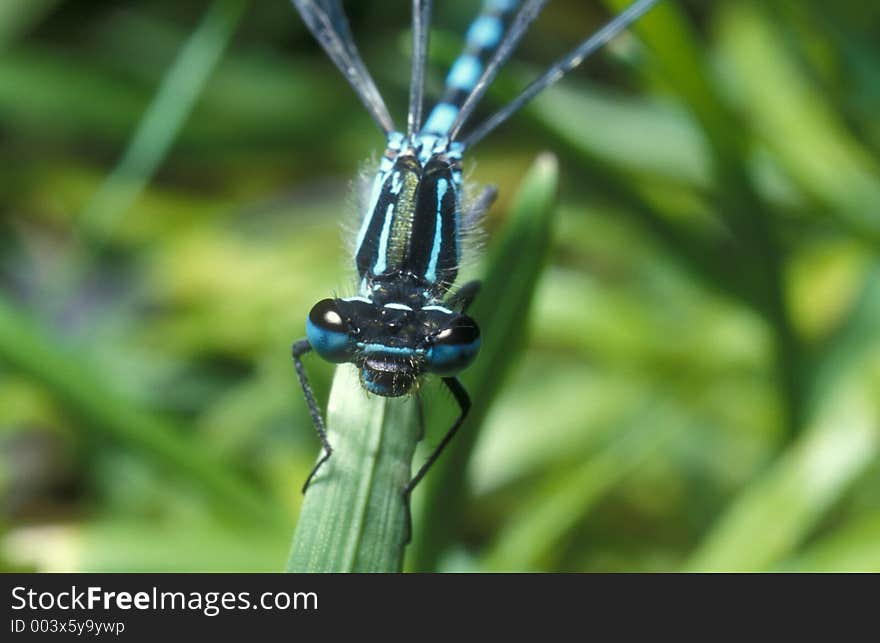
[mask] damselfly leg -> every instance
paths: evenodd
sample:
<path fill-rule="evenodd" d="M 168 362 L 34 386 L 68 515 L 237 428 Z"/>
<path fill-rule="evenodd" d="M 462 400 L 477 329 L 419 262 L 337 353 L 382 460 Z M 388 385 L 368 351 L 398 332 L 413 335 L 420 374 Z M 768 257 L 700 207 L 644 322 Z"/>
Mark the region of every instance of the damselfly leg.
<path fill-rule="evenodd" d="M 424 477 L 454 437 L 466 418 L 471 408 L 471 400 L 466 390 L 457 377 L 443 377 L 442 381 L 453 395 L 460 409 L 459 415 L 431 454 L 415 475 L 404 488 L 403 493 L 404 504 L 406 511 L 406 531 L 404 543 L 406 544 L 410 542 L 412 534 L 410 499 L 412 491 Z"/>
<path fill-rule="evenodd" d="M 302 488 L 302 493 L 305 493 L 311 481 L 320 468 L 329 458 L 332 454 L 333 450 L 328 440 L 325 424 L 319 407 L 316 401 L 302 361 L 302 356 L 312 351 L 312 347 L 308 340 L 304 338 L 294 343 L 292 347 L 292 356 L 299 381 L 301 385 L 314 426 L 322 445 L 323 454 L 308 476 Z"/>
<path fill-rule="evenodd" d="M 412 532 L 411 509 L 411 494 L 454 437 L 466 418 L 471 406 L 471 400 L 465 388 L 456 377 L 443 377 L 442 381 L 452 394 L 459 407 L 459 414 L 438 445 L 419 469 L 416 474 L 405 486 L 402 493 L 405 510 L 406 529 L 404 543 L 410 543 Z M 315 475 L 332 454 L 333 450 L 328 440 L 324 420 L 315 398 L 302 361 L 302 356 L 312 351 L 312 347 L 306 338 L 293 343 L 292 352 L 295 367 L 314 426 L 323 447 L 323 453 L 304 483 L 302 490 L 304 494 Z M 461 296 L 460 302 L 465 310 L 480 288 L 480 282 L 472 281 L 464 285 L 457 294 Z M 416 397 L 416 408 L 419 440 L 423 439 L 425 432 L 425 423 L 423 406 L 420 398 Z"/>
<path fill-rule="evenodd" d="M 475 280 L 465 283 L 462 287 L 458 289 L 456 293 L 448 298 L 446 303 L 449 308 L 465 313 L 478 294 L 482 284 L 480 280 Z"/>

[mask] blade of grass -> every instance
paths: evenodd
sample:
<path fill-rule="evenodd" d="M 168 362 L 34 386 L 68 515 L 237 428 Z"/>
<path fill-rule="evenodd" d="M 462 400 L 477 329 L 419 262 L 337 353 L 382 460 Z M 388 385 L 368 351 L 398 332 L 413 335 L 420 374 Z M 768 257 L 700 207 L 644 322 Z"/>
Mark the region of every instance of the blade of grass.
<path fill-rule="evenodd" d="M 633 27 L 654 53 L 667 83 L 690 109 L 701 124 L 712 151 L 717 185 L 714 197 L 716 210 L 734 235 L 734 243 L 721 251 L 735 271 L 730 276 L 733 281 L 733 292 L 743 293 L 745 301 L 761 312 L 773 327 L 776 337 L 776 377 L 780 396 L 784 402 L 786 435 L 790 440 L 804 429 L 805 386 L 801 344 L 785 304 L 784 267 L 786 248 L 773 224 L 779 214 L 760 196 L 749 171 L 749 137 L 745 136 L 733 110 L 726 103 L 717 87 L 694 27 L 674 2 L 664 2 Z M 626 0 L 604 0 L 613 8 L 620 9 Z M 729 261 L 732 250 L 741 255 L 737 261 Z M 759 63 L 754 69 L 764 69 Z"/>
<path fill-rule="evenodd" d="M 51 12 L 58 0 L 5 0 L 0 6 L 0 51 L 8 45 Z"/>
<path fill-rule="evenodd" d="M 525 343 L 532 298 L 549 250 L 557 201 L 558 165 L 554 156 L 542 153 L 531 167 L 518 192 L 508 221 L 490 252 L 483 288 L 471 311 L 482 328 L 482 349 L 476 363 L 464 373 L 462 379 L 473 401 L 471 412 L 460 432 L 422 485 L 420 506 L 425 508 L 414 525 L 416 536 L 408 565 L 415 570 L 426 571 L 435 569 L 441 554 L 454 538 L 468 494 L 465 472 L 483 420 Z M 433 412 L 428 415 L 428 427 L 449 422 Z"/>
<path fill-rule="evenodd" d="M 840 497 L 852 482 L 880 452 L 880 409 L 877 404 L 876 395 L 864 382 L 853 381 L 832 399 L 811 429 L 798 438 L 773 466 L 740 494 L 694 553 L 685 568 L 692 571 L 757 571 L 769 569 L 792 553 L 817 522 Z"/>
<path fill-rule="evenodd" d="M 185 148 L 187 153 L 220 150 L 232 156 L 259 145 L 288 149 L 295 141 L 304 146 L 320 139 L 314 130 L 325 131 L 349 116 L 342 105 L 333 103 L 335 85 L 306 62 L 266 59 L 245 51 L 224 56 L 174 143 L 175 149 Z M 0 115 L 4 128 L 23 141 L 37 135 L 76 142 L 81 145 L 121 146 L 135 129 L 154 93 L 155 81 L 147 71 L 139 71 L 138 78 L 120 77 L 103 69 L 95 70 L 84 55 L 72 51 L 62 59 L 49 48 L 27 41 L 0 56 Z M 346 144 L 341 141 L 326 141 L 328 155 Z M 119 57 L 134 55 L 130 50 L 114 49 L 107 54 Z M 360 121 L 354 120 L 342 133 L 359 130 Z M 121 36 L 131 41 L 136 34 L 128 33 Z M 313 97 L 309 102 L 300 100 L 303 95 Z M 147 41 L 146 48 L 152 48 L 155 43 Z M 164 52 L 153 54 L 162 60 Z M 64 105 L 64 112 L 58 112 L 58 105 Z"/>
<path fill-rule="evenodd" d="M 111 233 L 115 224 L 141 193 L 153 176 L 175 140 L 181 127 L 191 112 L 206 83 L 232 36 L 246 5 L 246 0 L 215 0 L 165 76 L 155 97 L 143 116 L 122 157 L 112 172 L 108 175 L 83 212 L 81 223 L 87 234 L 102 238 Z"/>
<path fill-rule="evenodd" d="M 610 432 L 613 436 L 606 445 L 591 456 L 581 466 L 563 470 L 561 474 L 552 476 L 525 498 L 519 510 L 511 517 L 507 526 L 501 530 L 501 536 L 488 552 L 484 564 L 489 571 L 539 571 L 554 567 L 551 558 L 561 551 L 566 536 L 601 498 L 647 458 L 681 426 L 676 426 L 677 419 L 656 400 L 649 399 L 622 421 L 620 426 Z"/>
<path fill-rule="evenodd" d="M 784 45 L 786 39 L 774 25 L 773 18 L 757 3 L 738 3 L 725 6 L 722 19 L 721 48 L 734 82 L 735 96 L 742 97 L 744 108 L 758 134 L 772 149 L 776 158 L 803 191 L 831 207 L 824 211 L 836 217 L 842 227 L 875 246 L 880 237 L 880 219 L 876 206 L 880 199 L 880 166 L 849 131 L 850 125 L 844 121 L 824 94 L 800 68 L 797 60 Z"/>
<path fill-rule="evenodd" d="M 689 108 L 700 123 L 714 154 L 716 170 L 724 181 L 740 182 L 746 180 L 747 174 L 744 167 L 747 147 L 747 140 L 742 133 L 732 112 L 724 102 L 712 82 L 706 55 L 693 26 L 676 3 L 668 0 L 660 3 L 632 28 L 652 51 L 666 81 Z M 627 4 L 626 0 L 603 0 L 612 11 L 621 11 Z"/>
<path fill-rule="evenodd" d="M 864 283 L 849 315 L 841 327 L 823 342 L 815 347 L 810 357 L 810 380 L 809 399 L 816 401 L 824 399 L 828 391 L 833 390 L 839 380 L 843 379 L 880 341 L 880 335 L 877 330 L 880 326 L 880 262 L 875 261 L 867 268 Z"/>
<path fill-rule="evenodd" d="M 276 527 L 283 523 L 280 512 L 228 469 L 226 465 L 205 455 L 206 450 L 195 441 L 184 438 L 182 430 L 157 417 L 136 408 L 118 395 L 109 384 L 90 368 L 86 356 L 77 354 L 56 342 L 31 319 L 0 295 L 0 361 L 36 380 L 46 387 L 77 417 L 81 428 L 112 439 L 128 448 L 148 454 L 153 460 L 192 480 L 204 489 L 212 500 L 212 506 L 218 514 L 253 520 Z"/>
<path fill-rule="evenodd" d="M 816 417 L 813 429 L 799 439 L 766 473 L 742 493 L 690 560 L 689 569 L 767 569 L 791 555 L 793 549 L 854 479 L 880 452 L 880 410 L 876 403 L 876 396 L 863 372 L 865 364 L 876 349 L 878 320 L 880 316 L 880 272 L 875 265 L 867 270 L 864 288 L 849 318 L 835 335 L 818 348 L 811 363 L 810 398 L 817 409 L 808 408 L 809 415 Z M 742 547 L 742 542 L 750 542 L 749 548 Z"/>
<path fill-rule="evenodd" d="M 413 400 L 367 396 L 361 386 L 356 368 L 351 365 L 337 367 L 328 405 L 327 418 L 328 439 L 335 450 L 313 480 L 305 496 L 287 568 L 288 572 L 400 572 L 402 568 L 406 524 L 402 490 L 410 478 L 411 464 L 419 434 Z"/>
<path fill-rule="evenodd" d="M 153 517 L 142 519 L 104 517 L 76 525 L 42 525 L 16 528 L 2 539 L 2 550 L 17 564 L 34 567 L 38 572 L 135 573 L 274 572 L 285 555 L 284 536 L 276 531 L 268 531 L 259 525 L 234 526 L 196 518 L 190 520 L 158 521 Z"/>
<path fill-rule="evenodd" d="M 779 567 L 782 571 L 815 572 L 880 572 L 880 512 L 876 511 L 853 518 L 822 539 Z"/>

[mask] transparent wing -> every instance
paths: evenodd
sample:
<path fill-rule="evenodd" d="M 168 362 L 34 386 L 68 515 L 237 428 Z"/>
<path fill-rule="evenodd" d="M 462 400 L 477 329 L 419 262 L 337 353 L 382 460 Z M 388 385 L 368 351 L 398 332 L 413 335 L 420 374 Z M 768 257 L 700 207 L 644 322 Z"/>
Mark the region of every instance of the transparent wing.
<path fill-rule="evenodd" d="M 546 72 L 534 81 L 517 97 L 461 139 L 467 147 L 481 140 L 542 91 L 559 80 L 566 74 L 581 64 L 584 60 L 641 17 L 659 1 L 657 0 L 636 0 L 626 9 L 589 37 L 568 54 L 549 67 Z"/>
<path fill-rule="evenodd" d="M 455 139 L 462 127 L 474 110 L 496 76 L 499 70 L 512 54 L 520 40 L 546 4 L 547 0 L 527 0 L 518 12 L 513 22 L 505 34 L 503 39 L 490 60 L 486 65 L 474 87 L 464 101 L 460 110 L 450 130 L 449 135 L 451 139 Z"/>
<path fill-rule="evenodd" d="M 432 4 L 431 0 L 413 0 L 412 15 L 413 27 L 412 61 L 407 130 L 408 135 L 412 136 L 421 128 L 427 55 L 429 42 L 429 34 Z"/>
<path fill-rule="evenodd" d="M 329 57 L 339 69 L 348 81 L 377 124 L 387 133 L 396 129 L 386 105 L 358 52 L 350 31 L 349 25 L 339 0 L 291 0 L 308 28 L 321 45 Z"/>

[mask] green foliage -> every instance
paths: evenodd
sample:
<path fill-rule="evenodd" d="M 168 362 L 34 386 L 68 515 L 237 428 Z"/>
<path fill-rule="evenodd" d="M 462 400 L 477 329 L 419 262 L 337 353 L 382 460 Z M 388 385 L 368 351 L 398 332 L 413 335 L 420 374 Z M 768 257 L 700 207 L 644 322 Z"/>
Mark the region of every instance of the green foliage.
<path fill-rule="evenodd" d="M 350 364 L 338 367 L 328 406 L 327 417 L 328 440 L 334 449 L 333 456 L 322 466 L 309 487 L 296 530 L 288 570 L 293 572 L 401 572 L 407 527 L 402 492 L 411 475 L 410 467 L 418 436 L 415 408 L 412 400 L 368 397 L 361 388 L 356 368 Z"/>
<path fill-rule="evenodd" d="M 556 158 L 546 153 L 537 159 L 519 190 L 504 228 L 498 231 L 497 238 L 487 258 L 488 268 L 483 280 L 479 297 L 469 311 L 480 324 L 482 345 L 479 359 L 460 377 L 473 401 L 468 418 L 441 461 L 437 463 L 430 478 L 423 483 L 426 488 L 422 505 L 432 509 L 420 512 L 415 550 L 412 556 L 412 567 L 419 570 L 430 570 L 436 567 L 439 557 L 455 538 L 454 526 L 460 521 L 466 495 L 465 478 L 460 474 L 466 467 L 488 411 L 521 353 L 526 340 L 534 292 L 545 265 L 552 237 L 554 219 L 557 209 L 558 168 Z M 432 424 L 443 425 L 442 413 L 433 412 L 429 417 Z"/>
<path fill-rule="evenodd" d="M 498 185 L 501 197 L 486 220 L 485 254 L 462 276 L 487 278 L 474 310 L 487 339 L 482 358 L 463 378 L 475 401 L 473 416 L 414 497 L 414 536 L 404 567 L 415 570 L 653 571 L 658 570 L 880 570 L 880 331 L 880 81 L 879 8 L 864 2 L 721 0 L 699 3 L 664 0 L 638 27 L 528 107 L 468 155 L 474 183 Z M 383 142 L 351 92 L 309 37 L 288 2 L 220 0 L 184 6 L 160 0 L 118 4 L 14 0 L 0 5 L 0 491 L 0 569 L 144 570 L 282 570 L 296 519 L 302 514 L 291 563 L 297 569 L 399 569 L 402 514 L 395 497 L 415 438 L 407 406 L 367 399 L 356 386 L 333 386 L 330 416 L 338 451 L 307 496 L 298 493 L 319 449 L 288 353 L 314 300 L 353 288 L 340 223 L 357 226 L 348 182 Z M 484 113 L 513 95 L 544 63 L 626 2 L 552 2 L 489 93 Z M 357 42 L 396 116 L 406 103 L 408 19 L 401 3 L 350 3 Z M 438 3 L 429 88 L 435 92 L 473 11 L 473 2 Z M 418 464 L 454 416 L 455 407 L 434 381 L 422 387 L 428 429 L 413 462 Z M 333 368 L 314 358 L 307 361 L 320 402 L 328 399 Z M 559 155 L 559 178 L 546 159 L 523 180 L 532 158 L 546 148 Z M 357 446 L 375 440 L 398 453 Z"/>

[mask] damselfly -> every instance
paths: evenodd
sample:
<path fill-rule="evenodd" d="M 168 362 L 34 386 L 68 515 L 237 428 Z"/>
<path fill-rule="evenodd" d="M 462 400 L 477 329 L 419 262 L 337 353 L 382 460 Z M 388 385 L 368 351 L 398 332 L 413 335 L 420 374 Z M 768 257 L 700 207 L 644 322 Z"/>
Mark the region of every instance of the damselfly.
<path fill-rule="evenodd" d="M 638 0 L 554 64 L 495 114 L 464 133 L 464 128 L 487 89 L 547 0 L 487 0 L 467 32 L 465 48 L 448 73 L 442 98 L 422 121 L 431 0 L 412 0 L 413 51 L 406 132 L 398 130 L 355 45 L 340 0 L 292 0 L 306 24 L 351 85 L 386 137 L 386 148 L 373 181 L 371 195 L 356 240 L 355 264 L 360 281 L 359 293 L 349 297 L 322 300 L 313 307 L 306 322 L 307 337 L 293 344 L 293 361 L 324 452 L 305 482 L 303 491 L 332 453 L 322 416 L 303 367 L 302 356 L 312 350 L 330 362 L 356 364 L 365 390 L 383 397 L 397 397 L 410 392 L 422 375 L 438 375 L 459 404 L 459 416 L 402 492 L 408 510 L 410 494 L 455 435 L 468 413 L 471 400 L 457 376 L 477 355 L 480 345 L 480 328 L 465 312 L 479 289 L 479 282 L 468 283 L 451 293 L 458 272 L 463 225 L 490 206 L 495 191 L 485 189 L 468 212 L 463 209 L 462 155 L 528 102 L 648 11 L 658 0 Z"/>

